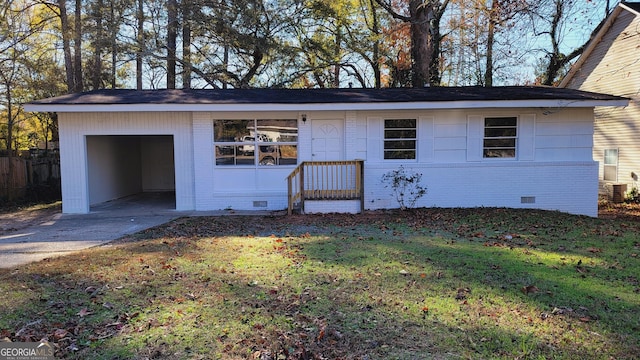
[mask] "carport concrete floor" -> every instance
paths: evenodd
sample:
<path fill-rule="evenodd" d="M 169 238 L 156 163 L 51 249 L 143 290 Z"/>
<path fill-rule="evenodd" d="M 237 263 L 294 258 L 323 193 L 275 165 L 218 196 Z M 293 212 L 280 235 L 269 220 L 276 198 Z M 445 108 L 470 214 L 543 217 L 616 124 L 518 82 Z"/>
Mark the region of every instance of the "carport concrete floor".
<path fill-rule="evenodd" d="M 0 235 L 0 268 L 12 268 L 24 264 L 70 253 L 95 246 L 102 245 L 116 239 L 156 226 L 163 224 L 180 217 L 189 216 L 211 216 L 253 214 L 274 214 L 274 212 L 231 212 L 227 211 L 187 212 L 180 212 L 175 210 L 175 198 L 173 194 L 164 194 L 152 193 L 136 195 L 92 206 L 89 214 L 72 215 L 58 213 L 42 222 L 4 235 Z"/>

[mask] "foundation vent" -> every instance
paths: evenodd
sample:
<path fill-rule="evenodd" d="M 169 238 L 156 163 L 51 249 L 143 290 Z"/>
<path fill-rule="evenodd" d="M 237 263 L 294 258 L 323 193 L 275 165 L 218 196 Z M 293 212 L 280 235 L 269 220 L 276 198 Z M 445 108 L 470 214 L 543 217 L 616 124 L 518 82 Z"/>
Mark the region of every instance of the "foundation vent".
<path fill-rule="evenodd" d="M 521 198 L 521 204 L 534 204 L 536 203 L 536 199 L 535 196 L 524 196 L 522 197 Z"/>
<path fill-rule="evenodd" d="M 266 201 L 253 201 L 253 207 L 256 208 L 266 208 L 268 206 L 268 202 Z"/>

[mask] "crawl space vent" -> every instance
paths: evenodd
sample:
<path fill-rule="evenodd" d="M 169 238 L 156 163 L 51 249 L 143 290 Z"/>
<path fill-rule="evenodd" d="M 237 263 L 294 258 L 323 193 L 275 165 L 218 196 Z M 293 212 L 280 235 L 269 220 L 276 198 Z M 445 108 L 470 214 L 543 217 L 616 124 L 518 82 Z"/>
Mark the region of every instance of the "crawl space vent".
<path fill-rule="evenodd" d="M 266 208 L 268 205 L 267 201 L 253 201 L 253 207 L 255 207 Z"/>
<path fill-rule="evenodd" d="M 536 200 L 537 199 L 533 196 L 524 196 L 522 197 L 521 198 L 521 204 L 535 204 Z"/>

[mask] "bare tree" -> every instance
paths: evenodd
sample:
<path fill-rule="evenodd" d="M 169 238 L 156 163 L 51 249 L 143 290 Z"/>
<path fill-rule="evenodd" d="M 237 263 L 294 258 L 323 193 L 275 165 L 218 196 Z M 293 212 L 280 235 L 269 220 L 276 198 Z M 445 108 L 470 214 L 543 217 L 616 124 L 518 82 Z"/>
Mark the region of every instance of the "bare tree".
<path fill-rule="evenodd" d="M 484 86 L 489 87 L 493 87 L 494 77 L 494 49 L 497 32 L 503 27 L 508 26 L 509 22 L 528 11 L 534 11 L 536 0 L 531 5 L 528 0 L 492 0 L 490 8 L 483 9 L 487 14 L 487 31 L 486 54 L 486 58 L 484 80 Z"/>
<path fill-rule="evenodd" d="M 551 46 L 542 50 L 545 54 L 545 69 L 540 78 L 540 82 L 545 85 L 554 85 L 564 74 L 563 70 L 567 68 L 575 58 L 581 55 L 590 40 L 598 30 L 597 26 L 591 24 L 591 20 L 598 24 L 606 16 L 597 15 L 598 6 L 603 4 L 580 3 L 574 1 L 554 0 L 550 0 L 542 3 L 536 12 L 532 13 L 534 23 L 537 35 L 547 36 Z M 567 52 L 563 51 L 563 42 L 569 29 L 576 33 L 581 25 L 585 29 L 590 26 L 593 30 L 588 38 Z M 582 19 L 582 24 L 575 24 L 576 17 Z M 608 14 L 609 1 L 607 1 L 605 10 Z"/>

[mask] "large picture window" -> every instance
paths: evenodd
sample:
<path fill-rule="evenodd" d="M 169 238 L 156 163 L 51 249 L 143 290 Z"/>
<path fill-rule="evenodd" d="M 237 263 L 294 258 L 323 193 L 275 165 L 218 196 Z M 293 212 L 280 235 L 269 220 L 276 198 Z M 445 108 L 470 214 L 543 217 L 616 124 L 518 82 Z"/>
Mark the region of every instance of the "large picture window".
<path fill-rule="evenodd" d="M 250 166 L 297 165 L 297 152 L 298 130 L 296 119 L 252 119 L 250 120 L 214 120 L 214 138 L 216 165 L 224 166 L 245 165 Z"/>
<path fill-rule="evenodd" d="M 486 117 L 484 125 L 483 158 L 516 158 L 517 127 L 517 117 Z"/>
<path fill-rule="evenodd" d="M 416 159 L 416 146 L 417 140 L 416 119 L 386 119 L 384 122 L 384 159 Z"/>

